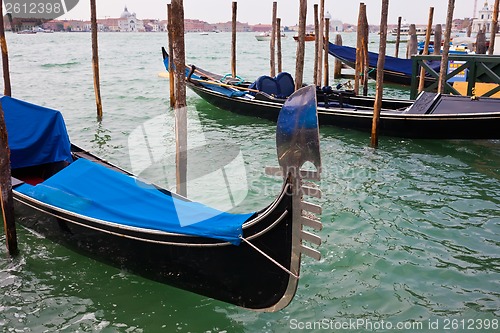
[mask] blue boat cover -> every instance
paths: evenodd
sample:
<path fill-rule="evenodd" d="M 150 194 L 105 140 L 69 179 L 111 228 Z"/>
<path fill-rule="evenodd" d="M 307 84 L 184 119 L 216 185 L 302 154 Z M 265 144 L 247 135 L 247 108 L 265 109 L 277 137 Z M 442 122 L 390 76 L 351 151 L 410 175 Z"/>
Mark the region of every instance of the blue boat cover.
<path fill-rule="evenodd" d="M 59 111 L 32 104 L 6 96 L 2 96 L 0 100 L 4 114 L 5 121 L 8 133 L 8 139 L 11 152 L 11 168 L 13 169 L 38 165 L 48 163 L 64 161 L 71 162 L 70 141 L 68 136 L 63 118 Z"/>
<path fill-rule="evenodd" d="M 402 73 L 410 77 L 412 76 L 412 59 L 406 59 L 398 58 L 386 55 L 385 58 L 384 70 L 389 71 L 395 72 Z M 343 61 L 348 62 L 355 63 L 356 57 L 356 48 L 351 47 L 347 46 L 338 46 L 330 42 L 329 45 L 329 54 Z M 378 57 L 378 53 L 368 52 L 369 56 L 369 67 L 373 68 L 377 68 Z M 431 61 L 428 65 L 436 71 L 439 72 L 440 68 L 440 61 Z"/>
<path fill-rule="evenodd" d="M 239 97 L 244 96 L 247 92 L 235 89 L 222 86 L 215 84 L 205 83 L 198 81 L 195 82 L 210 90 L 218 92 L 225 95 L 229 97 Z M 196 80 L 207 80 L 200 76 L 193 73 L 190 77 Z M 164 65 L 168 72 L 169 56 L 164 59 Z M 186 66 L 185 74 L 186 78 L 189 77 L 189 73 L 191 72 L 190 68 Z M 216 83 L 218 82 L 213 82 Z"/>
<path fill-rule="evenodd" d="M 238 245 L 242 234 L 242 224 L 254 214 L 233 214 L 222 212 L 199 203 L 180 200 L 134 178 L 81 158 L 42 183 L 35 186 L 24 184 L 15 189 L 20 192 L 48 204 L 89 217 L 119 224 L 136 227 L 218 239 Z"/>

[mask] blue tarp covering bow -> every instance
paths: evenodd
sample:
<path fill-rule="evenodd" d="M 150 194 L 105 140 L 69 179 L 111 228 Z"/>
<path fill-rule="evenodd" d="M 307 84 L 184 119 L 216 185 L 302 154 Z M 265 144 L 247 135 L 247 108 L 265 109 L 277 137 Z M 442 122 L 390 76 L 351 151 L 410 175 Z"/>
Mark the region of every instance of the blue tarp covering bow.
<path fill-rule="evenodd" d="M 58 111 L 32 104 L 3 95 L 0 99 L 3 111 L 8 134 L 9 145 L 11 152 L 11 168 L 13 169 L 38 165 L 48 163 L 64 161 L 71 162 L 70 142 L 62 115 Z"/>

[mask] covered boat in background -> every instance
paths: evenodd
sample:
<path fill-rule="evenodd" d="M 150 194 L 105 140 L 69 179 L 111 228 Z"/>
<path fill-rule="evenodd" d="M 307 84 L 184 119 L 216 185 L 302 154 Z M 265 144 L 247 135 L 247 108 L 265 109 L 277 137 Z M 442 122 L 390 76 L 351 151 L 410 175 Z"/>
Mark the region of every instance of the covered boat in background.
<path fill-rule="evenodd" d="M 286 306 L 293 299 L 298 283 L 302 253 L 319 260 L 320 252 L 306 245 L 305 241 L 320 245 L 321 239 L 306 228 L 320 230 L 322 226 L 318 216 L 322 207 L 303 201 L 303 195 L 320 196 L 319 188 L 303 185 L 303 179 L 319 180 L 320 174 L 319 140 L 314 88 L 308 87 L 296 92 L 283 107 L 276 137 L 280 168 L 269 169 L 285 180 L 280 194 L 270 205 L 261 211 L 244 214 L 234 214 L 214 209 L 138 179 L 131 174 L 71 144 L 62 116 L 58 111 L 38 106 L 6 96 L 1 97 L 0 104 L 5 116 L 11 153 L 12 181 L 17 214 L 38 217 L 19 219 L 26 227 L 82 253 L 150 279 L 250 309 L 262 311 L 276 311 Z M 300 171 L 300 167 L 307 161 L 314 164 L 316 171 Z M 303 144 L 307 137 L 307 149 Z"/>
<path fill-rule="evenodd" d="M 500 139 L 500 99 L 484 97 L 469 97 L 423 92 L 414 100 L 383 99 L 378 129 L 381 135 L 411 138 L 434 139 Z M 256 89 L 249 90 L 247 86 L 237 86 L 229 84 L 222 84 L 215 78 L 222 77 L 196 67 L 186 67 L 187 86 L 202 98 L 213 105 L 230 112 L 277 121 L 281 107 L 287 99 Z M 374 97 L 355 96 L 351 91 L 337 91 L 325 92 L 321 90 L 318 94 L 318 114 L 320 125 L 329 125 L 369 132 L 372 128 Z M 285 90 L 272 84 L 271 78 L 266 78 L 266 90 L 271 86 L 271 90 L 280 93 Z M 163 54 L 165 66 L 168 70 L 168 55 L 164 50 Z"/>
<path fill-rule="evenodd" d="M 384 81 L 404 85 L 411 85 L 412 73 L 412 59 L 405 59 L 393 57 L 387 55 L 385 56 L 384 73 Z M 356 64 L 356 48 L 347 46 L 336 45 L 330 42 L 329 43 L 329 54 L 338 59 L 350 67 L 355 68 Z M 370 77 L 375 78 L 378 59 L 378 53 L 368 52 L 369 58 Z M 440 61 L 429 62 L 429 66 L 437 72 L 440 70 Z M 426 85 L 430 84 L 435 81 L 430 77 L 426 77 Z"/>

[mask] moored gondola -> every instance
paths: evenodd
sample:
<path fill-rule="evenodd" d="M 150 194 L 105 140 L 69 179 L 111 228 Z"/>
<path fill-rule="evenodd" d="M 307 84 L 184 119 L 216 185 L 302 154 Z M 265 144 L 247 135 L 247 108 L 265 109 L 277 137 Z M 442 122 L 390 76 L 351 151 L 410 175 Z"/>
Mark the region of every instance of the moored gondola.
<path fill-rule="evenodd" d="M 415 101 L 384 99 L 382 105 L 378 129 L 381 135 L 411 138 L 436 139 L 500 139 L 500 99 L 484 97 L 474 97 L 447 95 L 426 92 L 422 92 Z M 204 75 L 205 71 L 197 67 L 186 67 L 187 86 L 206 101 L 224 110 L 249 116 L 253 116 L 276 121 L 280 108 L 286 99 L 263 91 L 252 91 L 244 86 L 221 85 L 216 76 L 209 78 Z M 335 91 L 324 95 L 322 90 L 318 94 L 318 116 L 320 125 L 330 125 L 368 132 L 372 129 L 374 99 L 360 96 L 354 96 L 351 92 Z M 164 63 L 168 70 L 168 54 L 163 50 Z"/>
<path fill-rule="evenodd" d="M 319 196 L 319 188 L 303 185 L 303 179 L 319 180 L 320 175 L 319 140 L 314 87 L 307 87 L 296 92 L 283 106 L 284 112 L 277 130 L 277 144 L 280 166 L 271 170 L 285 180 L 281 193 L 268 207 L 260 211 L 246 214 L 230 214 L 191 201 L 152 184 L 140 181 L 125 170 L 113 165 L 70 143 L 63 118 L 58 111 L 38 106 L 5 96 L 0 100 L 6 121 L 10 146 L 14 196 L 18 216 L 30 216 L 17 219 L 27 227 L 82 253 L 150 279 L 250 309 L 261 311 L 276 311 L 286 306 L 292 300 L 298 284 L 302 254 L 319 259 L 320 253 L 305 243 L 309 242 L 319 245 L 322 240 L 307 228 L 320 230 L 322 225 L 318 217 L 321 207 L 303 200 L 304 195 Z M 300 167 L 307 161 L 314 163 L 316 171 L 301 171 Z M 300 150 L 306 132 L 309 145 L 315 149 Z M 289 156 L 283 150 L 289 149 L 295 153 Z"/>

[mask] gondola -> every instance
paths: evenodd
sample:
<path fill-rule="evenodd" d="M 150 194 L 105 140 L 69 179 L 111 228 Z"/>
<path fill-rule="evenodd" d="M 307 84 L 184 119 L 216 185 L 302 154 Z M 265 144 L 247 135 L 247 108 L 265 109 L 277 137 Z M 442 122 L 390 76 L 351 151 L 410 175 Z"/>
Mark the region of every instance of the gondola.
<path fill-rule="evenodd" d="M 412 79 L 412 59 L 404 59 L 385 55 L 384 74 L 384 82 L 387 82 L 410 86 Z M 356 59 L 356 48 L 334 44 L 329 41 L 329 54 L 340 60 L 348 66 L 355 69 Z M 376 71 L 378 60 L 378 53 L 368 52 L 369 60 L 369 76 L 376 79 Z M 430 61 L 428 64 L 433 70 L 439 73 L 440 69 L 440 61 Z M 430 77 L 426 77 L 425 82 L 426 86 L 436 81 Z"/>
<path fill-rule="evenodd" d="M 448 95 L 426 92 L 422 92 L 415 101 L 386 99 L 383 100 L 378 128 L 381 135 L 409 138 L 434 139 L 500 139 L 500 99 L 484 97 L 473 97 Z M 276 121 L 281 105 L 287 100 L 259 90 L 249 90 L 247 86 L 237 86 L 230 84 L 221 84 L 218 78 L 223 78 L 194 66 L 186 66 L 186 85 L 202 98 L 211 104 L 224 110 L 244 115 L 257 117 Z M 324 94 L 322 88 L 318 94 L 318 116 L 320 125 L 330 125 L 363 131 L 370 132 L 372 127 L 374 98 L 356 96 L 350 91 L 340 91 Z M 164 63 L 168 71 L 168 55 L 163 48 Z"/>
<path fill-rule="evenodd" d="M 279 196 L 266 209 L 246 214 L 233 214 L 216 210 L 140 180 L 128 172 L 70 143 L 62 115 L 57 111 L 5 96 L 0 100 L 6 122 L 11 153 L 12 184 L 17 220 L 26 227 L 79 252 L 147 278 L 256 311 L 276 311 L 285 307 L 292 300 L 298 284 L 302 254 L 319 260 L 320 252 L 306 243 L 320 244 L 321 240 L 313 231 L 323 228 L 319 218 L 321 207 L 303 200 L 303 196 L 319 196 L 321 192 L 314 184 L 320 176 L 319 140 L 314 87 L 305 87 L 294 94 L 283 106 L 278 122 L 276 137 L 279 167 L 268 168 L 269 172 L 285 179 Z M 307 161 L 313 163 L 317 170 L 304 171 L 299 168 Z"/>

